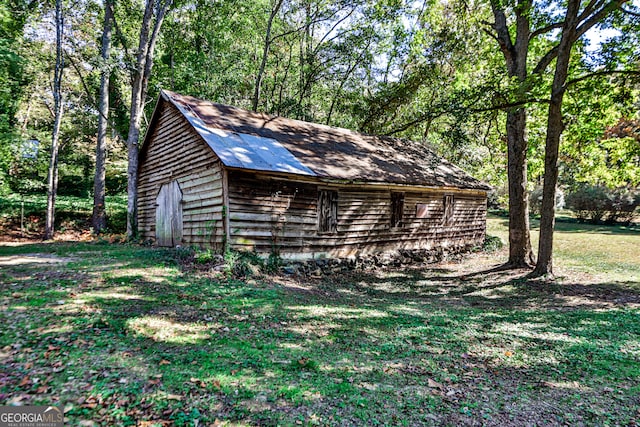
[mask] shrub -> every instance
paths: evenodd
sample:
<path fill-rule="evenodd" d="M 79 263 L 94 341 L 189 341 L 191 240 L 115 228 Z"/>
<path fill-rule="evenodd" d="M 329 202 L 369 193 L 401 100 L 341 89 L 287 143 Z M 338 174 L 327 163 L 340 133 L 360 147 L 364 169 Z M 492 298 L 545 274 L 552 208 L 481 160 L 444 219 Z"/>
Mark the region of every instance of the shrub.
<path fill-rule="evenodd" d="M 579 220 L 597 223 L 605 220 L 608 222 L 629 222 L 633 221 L 637 207 L 640 205 L 640 192 L 623 188 L 612 190 L 602 186 L 585 185 L 578 188 L 567 196 L 567 205 L 573 211 Z"/>
<path fill-rule="evenodd" d="M 538 215 L 541 213 L 542 207 L 543 191 L 543 187 L 539 186 L 532 191 L 529 196 L 531 213 Z M 556 189 L 556 193 L 555 200 L 556 209 L 563 209 L 565 206 L 565 196 L 564 191 L 560 189 Z"/>
<path fill-rule="evenodd" d="M 67 196 L 72 196 L 85 198 L 89 198 L 92 182 L 89 178 L 77 175 L 65 175 L 60 178 L 58 185 L 58 195 Z"/>
<path fill-rule="evenodd" d="M 636 190 L 635 191 L 627 189 L 617 189 L 610 194 L 608 198 L 608 209 L 606 219 L 609 222 L 621 222 L 628 223 L 632 222 L 635 216 L 635 212 L 640 203 L 640 191 Z"/>
<path fill-rule="evenodd" d="M 227 249 L 224 254 L 225 267 L 224 270 L 225 274 L 230 277 L 243 278 L 254 276 L 259 274 L 264 268 L 264 262 L 260 256 L 260 255 L 254 252 L 242 251 L 238 251 Z"/>
<path fill-rule="evenodd" d="M 482 250 L 485 252 L 494 252 L 499 250 L 504 247 L 504 243 L 501 238 L 496 236 L 486 235 L 485 239 L 482 246 Z"/>
<path fill-rule="evenodd" d="M 580 187 L 568 195 L 567 200 L 567 205 L 575 214 L 578 220 L 585 221 L 597 222 L 602 220 L 607 210 L 607 187 L 586 185 Z"/>

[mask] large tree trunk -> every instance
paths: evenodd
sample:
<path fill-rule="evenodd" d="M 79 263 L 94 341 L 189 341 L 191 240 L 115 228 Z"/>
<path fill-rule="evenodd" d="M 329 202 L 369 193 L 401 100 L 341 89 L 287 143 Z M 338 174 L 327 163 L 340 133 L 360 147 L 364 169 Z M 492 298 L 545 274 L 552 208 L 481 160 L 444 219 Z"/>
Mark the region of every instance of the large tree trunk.
<path fill-rule="evenodd" d="M 553 277 L 553 262 L 552 258 L 553 236 L 555 221 L 555 198 L 558 175 L 558 159 L 560 140 L 564 127 L 562 116 L 562 105 L 572 48 L 576 37 L 580 0 L 568 0 L 567 10 L 558 51 L 548 114 L 547 131 L 545 149 L 545 169 L 543 189 L 543 196 L 540 226 L 540 235 L 538 253 L 538 261 L 532 275 L 533 277 L 546 276 Z"/>
<path fill-rule="evenodd" d="M 529 206 L 527 186 L 527 141 L 525 136 L 526 128 L 526 111 L 524 107 L 507 113 L 507 132 L 508 166 L 509 214 L 509 258 L 507 266 L 517 268 L 533 266 L 533 255 L 530 238 L 529 225 Z"/>
<path fill-rule="evenodd" d="M 136 65 L 133 78 L 129 128 L 127 140 L 128 162 L 128 179 L 127 190 L 128 194 L 127 209 L 127 235 L 129 239 L 136 238 L 138 233 L 137 206 L 138 172 L 138 167 L 140 126 L 146 97 L 149 78 L 152 68 L 155 45 L 166 13 L 171 6 L 173 0 L 167 0 L 163 3 L 147 0 L 141 28 L 139 45 L 136 57 Z M 153 31 L 150 32 L 154 14 L 155 20 Z M 157 7 L 155 14 L 153 6 Z"/>
<path fill-rule="evenodd" d="M 93 230 L 95 234 L 100 234 L 107 226 L 107 219 L 105 205 L 106 181 L 106 162 L 107 140 L 109 105 L 109 85 L 110 67 L 108 66 L 110 50 L 112 25 L 112 11 L 111 0 L 105 0 L 105 11 L 101 53 L 102 63 L 99 106 L 98 125 L 98 130 L 96 148 L 96 167 L 94 181 L 94 196 L 92 222 Z"/>
<path fill-rule="evenodd" d="M 54 126 L 52 136 L 51 156 L 49 166 L 47 183 L 48 187 L 47 196 L 47 203 L 44 240 L 52 239 L 54 235 L 55 213 L 55 203 L 57 191 L 58 179 L 58 167 L 59 135 L 63 112 L 63 108 L 61 86 L 64 63 L 62 48 L 63 31 L 64 25 L 62 11 L 62 0 L 56 0 L 56 11 L 55 15 L 56 29 L 56 61 L 53 85 L 54 109 Z"/>
<path fill-rule="evenodd" d="M 512 268 L 530 267 L 533 263 L 533 254 L 531 246 L 529 226 L 529 207 L 527 187 L 527 156 L 528 145 L 526 137 L 526 109 L 524 107 L 507 111 L 506 127 L 508 156 L 509 219 L 509 258 L 506 266 Z M 495 20 L 493 26 L 495 35 L 505 59 L 509 77 L 514 78 L 524 87 L 527 83 L 527 61 L 530 33 L 529 10 L 532 3 L 528 0 L 519 0 L 516 10 L 516 26 L 515 41 L 512 41 L 505 12 L 499 2 L 492 0 L 491 4 Z M 522 89 L 521 93 L 527 92 Z"/>

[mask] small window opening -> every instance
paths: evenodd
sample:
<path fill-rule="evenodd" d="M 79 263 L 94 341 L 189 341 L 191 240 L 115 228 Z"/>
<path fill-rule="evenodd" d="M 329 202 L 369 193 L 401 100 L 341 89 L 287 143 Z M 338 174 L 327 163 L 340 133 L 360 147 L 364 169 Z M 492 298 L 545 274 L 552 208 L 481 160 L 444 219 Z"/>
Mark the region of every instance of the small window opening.
<path fill-rule="evenodd" d="M 391 192 L 391 222 L 390 227 L 394 228 L 403 226 L 402 219 L 403 221 L 404 207 L 404 193 L 398 192 Z"/>
<path fill-rule="evenodd" d="M 337 229 L 338 199 L 338 195 L 337 191 L 320 190 L 318 198 L 318 232 L 324 232 L 335 233 Z"/>
<path fill-rule="evenodd" d="M 445 195 L 443 198 L 443 211 L 444 213 L 443 217 L 445 225 L 449 225 L 452 223 L 454 214 L 454 199 L 453 195 Z"/>

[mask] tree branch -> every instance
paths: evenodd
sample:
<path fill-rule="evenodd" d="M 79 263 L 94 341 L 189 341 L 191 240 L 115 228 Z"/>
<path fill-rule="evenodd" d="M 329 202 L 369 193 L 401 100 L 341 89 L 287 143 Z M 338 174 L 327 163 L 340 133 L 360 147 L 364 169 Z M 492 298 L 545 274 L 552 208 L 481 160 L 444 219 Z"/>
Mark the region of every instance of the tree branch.
<path fill-rule="evenodd" d="M 421 123 L 426 120 L 432 120 L 441 116 L 452 113 L 458 110 L 463 110 L 467 112 L 476 113 L 503 110 L 510 108 L 519 107 L 527 104 L 538 103 L 543 104 L 551 102 L 546 99 L 538 99 L 532 98 L 530 99 L 523 100 L 480 108 L 471 108 L 464 106 L 463 107 L 450 110 L 445 110 L 437 112 L 429 112 L 421 114 L 418 118 L 399 126 L 392 130 L 382 134 L 385 136 L 391 136 L 406 130 Z"/>
<path fill-rule="evenodd" d="M 118 130 L 114 122 L 102 113 L 98 107 L 98 104 L 92 95 L 90 90 L 87 85 L 83 75 L 74 58 L 66 51 L 64 51 L 64 54 L 71 64 L 79 78 L 83 87 L 87 97 L 92 107 L 97 110 L 100 115 L 107 121 L 116 135 L 122 142 L 126 142 L 126 140 L 121 134 Z"/>
<path fill-rule="evenodd" d="M 632 16 L 636 17 L 640 17 L 640 13 L 634 12 L 627 9 L 621 7 L 622 12 L 623 12 Z"/>
<path fill-rule="evenodd" d="M 538 29 L 532 32 L 529 37 L 529 40 L 531 40 L 538 36 L 553 30 L 554 29 L 562 28 L 563 22 L 557 22 Z"/>
<path fill-rule="evenodd" d="M 608 3 L 602 6 L 600 10 L 596 12 L 592 15 L 580 25 L 578 26 L 576 34 L 573 40 L 577 40 L 595 25 L 601 21 L 606 15 L 616 9 L 621 8 L 622 4 L 630 0 L 613 0 Z"/>
<path fill-rule="evenodd" d="M 640 76 L 640 71 L 632 70 L 610 70 L 608 71 L 601 71 L 597 72 L 589 73 L 580 77 L 567 81 L 564 86 L 565 89 L 572 85 L 580 82 L 594 77 L 598 77 L 616 75 L 629 75 Z"/>
<path fill-rule="evenodd" d="M 578 27 L 574 37 L 574 41 L 578 39 L 599 22 L 609 13 L 614 10 L 621 7 L 621 5 L 630 0 L 611 0 L 610 2 L 603 5 L 601 9 L 594 13 L 580 25 Z M 541 74 L 555 58 L 558 53 L 558 45 L 556 45 L 542 57 L 532 72 L 532 74 Z M 580 20 L 584 20 L 588 16 L 584 14 L 589 9 L 593 10 L 593 6 L 597 3 L 597 0 L 592 0 L 580 16 Z M 602 4 L 601 1 L 598 5 Z"/>
<path fill-rule="evenodd" d="M 510 35 L 504 10 L 500 9 L 496 1 L 497 0 L 492 0 L 491 5 L 494 16 L 494 21 L 495 21 L 491 27 L 495 30 L 496 39 L 497 39 L 500 47 L 507 61 L 507 66 L 511 66 L 515 56 L 513 43 Z"/>

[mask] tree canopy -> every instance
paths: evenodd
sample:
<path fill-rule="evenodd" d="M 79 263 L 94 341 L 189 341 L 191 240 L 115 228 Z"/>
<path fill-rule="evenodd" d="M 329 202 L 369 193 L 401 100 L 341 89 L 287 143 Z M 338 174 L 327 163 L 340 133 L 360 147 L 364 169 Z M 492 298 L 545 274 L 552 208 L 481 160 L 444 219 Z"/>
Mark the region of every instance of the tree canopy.
<path fill-rule="evenodd" d="M 637 189 L 640 179 L 638 124 L 640 36 L 640 8 L 630 1 L 585 0 L 581 1 L 481 0 L 476 1 L 440 0 L 411 1 L 393 0 L 253 0 L 151 2 L 139 0 L 113 1 L 113 18 L 104 20 L 105 3 L 87 0 L 72 3 L 62 0 L 66 36 L 62 48 L 65 66 L 63 84 L 65 114 L 60 125 L 60 191 L 92 192 L 98 117 L 105 116 L 106 192 L 122 192 L 127 178 L 127 156 L 131 181 L 132 148 L 146 128 L 157 95 L 162 88 L 244 108 L 363 131 L 406 138 L 427 145 L 496 188 L 491 203 L 511 208 L 513 229 L 528 229 L 528 193 L 542 184 L 548 158 L 549 110 L 560 87 L 563 95 L 558 109 L 561 127 L 558 137 L 558 186 L 571 190 L 585 184 Z M 53 3 L 22 0 L 0 1 L 0 192 L 43 192 L 54 119 L 55 16 Z M 511 239 L 513 261 L 530 262 L 532 252 L 526 235 Z M 148 28 L 147 40 L 156 37 L 145 67 L 140 61 L 140 46 L 145 42 L 141 29 Z M 102 56 L 103 21 L 112 24 L 109 55 Z M 558 61 L 564 37 L 571 41 L 565 65 Z M 24 146 L 37 139 L 38 156 L 24 155 Z M 109 100 L 107 110 L 100 109 L 101 80 Z M 145 20 L 149 12 L 156 17 L 162 12 L 159 26 Z M 566 69 L 562 81 L 553 78 L 559 67 Z M 568 28 L 568 12 L 574 13 L 574 27 Z"/>

